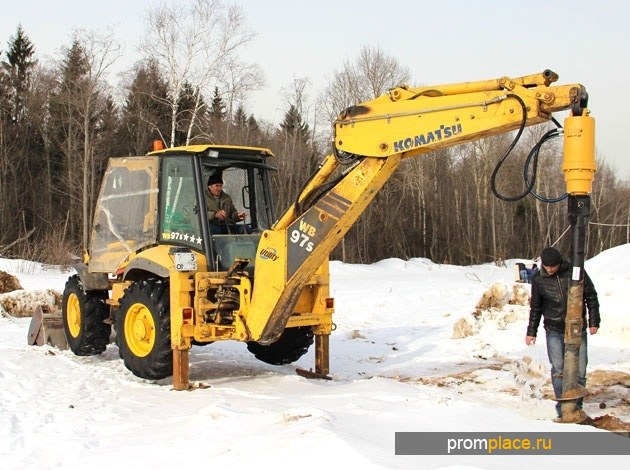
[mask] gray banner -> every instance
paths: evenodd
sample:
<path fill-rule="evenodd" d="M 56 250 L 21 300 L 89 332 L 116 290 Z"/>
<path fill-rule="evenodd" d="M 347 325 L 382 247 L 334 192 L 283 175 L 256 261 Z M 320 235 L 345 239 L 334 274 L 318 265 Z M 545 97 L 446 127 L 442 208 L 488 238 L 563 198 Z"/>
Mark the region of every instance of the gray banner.
<path fill-rule="evenodd" d="M 620 435 L 604 431 L 599 432 L 528 432 L 522 433 L 508 432 L 504 433 L 478 432 L 395 432 L 395 455 L 402 455 L 630 455 L 630 439 L 627 433 Z"/>

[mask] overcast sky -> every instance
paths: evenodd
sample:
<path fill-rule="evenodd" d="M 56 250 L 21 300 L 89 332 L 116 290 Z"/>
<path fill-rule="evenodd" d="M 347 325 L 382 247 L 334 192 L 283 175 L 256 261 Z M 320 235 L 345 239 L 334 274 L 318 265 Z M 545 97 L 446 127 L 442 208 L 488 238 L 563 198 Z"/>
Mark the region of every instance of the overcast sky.
<path fill-rule="evenodd" d="M 630 50 L 629 3 L 621 0 L 556 0 L 449 2 L 418 0 L 383 1 L 365 0 L 244 0 L 237 3 L 245 9 L 248 22 L 257 35 L 246 54 L 248 59 L 257 62 L 264 70 L 267 86 L 250 99 L 248 110 L 260 118 L 278 123 L 286 106 L 281 89 L 289 87 L 294 78 L 308 77 L 311 83 L 310 96 L 315 97 L 323 90 L 334 72 L 342 67 L 344 60 L 354 61 L 363 45 L 377 46 L 409 68 L 412 74 L 412 85 L 432 85 L 531 74 L 550 68 L 559 74 L 561 83 L 583 83 L 590 94 L 589 106 L 596 121 L 598 158 L 603 158 L 618 170 L 620 177 L 630 180 L 630 159 L 627 149 L 628 126 L 622 113 L 630 106 L 628 91 Z M 0 18 L 0 48 L 4 50 L 7 42 L 20 22 L 35 45 L 40 58 L 55 57 L 61 47 L 69 44 L 72 29 L 78 27 L 100 32 L 111 26 L 126 49 L 118 65 L 122 70 L 138 59 L 137 45 L 140 36 L 146 28 L 144 13 L 148 5 L 157 4 L 158 0 L 109 0 L 105 2 L 87 2 L 83 0 L 18 0 L 3 3 Z"/>

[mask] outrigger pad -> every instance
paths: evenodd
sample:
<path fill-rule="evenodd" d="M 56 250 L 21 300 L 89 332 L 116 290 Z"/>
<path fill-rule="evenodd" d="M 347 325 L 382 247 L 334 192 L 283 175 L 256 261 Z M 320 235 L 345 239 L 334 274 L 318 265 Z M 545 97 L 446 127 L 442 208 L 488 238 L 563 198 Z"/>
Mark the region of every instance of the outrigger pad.
<path fill-rule="evenodd" d="M 307 370 L 299 368 L 296 368 L 296 373 L 301 376 L 310 379 L 315 379 L 332 380 L 332 377 L 331 377 L 327 375 L 315 372 L 312 371 L 312 369 L 307 371 Z"/>

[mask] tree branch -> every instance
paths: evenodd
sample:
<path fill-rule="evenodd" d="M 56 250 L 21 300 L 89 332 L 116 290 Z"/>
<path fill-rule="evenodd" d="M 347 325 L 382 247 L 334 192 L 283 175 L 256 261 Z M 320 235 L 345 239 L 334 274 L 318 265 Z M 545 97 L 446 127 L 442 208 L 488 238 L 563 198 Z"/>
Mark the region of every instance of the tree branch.
<path fill-rule="evenodd" d="M 27 240 L 32 236 L 36 229 L 32 228 L 26 235 L 15 240 L 9 244 L 4 247 L 0 247 L 0 255 L 4 254 L 5 253 L 13 246 L 17 244 Z"/>

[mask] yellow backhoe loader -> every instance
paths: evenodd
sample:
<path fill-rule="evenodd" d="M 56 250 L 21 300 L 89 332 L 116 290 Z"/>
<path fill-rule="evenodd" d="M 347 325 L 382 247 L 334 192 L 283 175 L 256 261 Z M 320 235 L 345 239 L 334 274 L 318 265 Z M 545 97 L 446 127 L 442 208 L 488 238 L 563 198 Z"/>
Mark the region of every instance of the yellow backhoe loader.
<path fill-rule="evenodd" d="M 139 377 L 156 380 L 172 375 L 174 389 L 189 389 L 188 352 L 192 345 L 224 340 L 242 341 L 257 358 L 271 364 L 286 364 L 298 360 L 315 341 L 315 375 L 326 376 L 329 372 L 329 336 L 332 332 L 334 303 L 329 290 L 329 255 L 402 161 L 450 146 L 516 130 L 515 142 L 525 127 L 554 120 L 554 113 L 569 111 L 564 127 L 565 156 L 563 167 L 566 176 L 570 216 L 584 220 L 594 172 L 594 120 L 589 115 L 586 89 L 580 84 L 556 85 L 557 74 L 547 71 L 526 76 L 414 88 L 402 86 L 372 100 L 342 110 L 335 122 L 331 152 L 304 186 L 295 202 L 276 219 L 270 191 L 271 153 L 269 149 L 231 146 L 201 145 L 156 150 L 145 156 L 112 158 L 104 176 L 94 218 L 91 243 L 75 275 L 68 280 L 63 296 L 63 322 L 70 349 L 81 356 L 104 352 L 114 324 L 119 351 L 126 367 Z M 215 232 L 208 218 L 206 181 L 212 176 L 221 178 L 237 209 L 247 215 L 243 221 L 229 220 L 221 233 Z M 578 241 L 574 253 L 574 264 L 583 266 Z M 525 181 L 530 191 L 534 181 Z"/>

